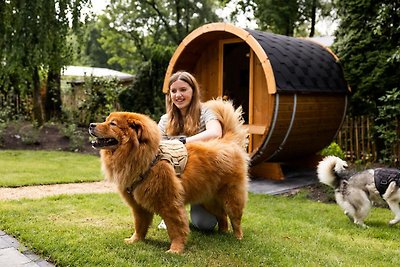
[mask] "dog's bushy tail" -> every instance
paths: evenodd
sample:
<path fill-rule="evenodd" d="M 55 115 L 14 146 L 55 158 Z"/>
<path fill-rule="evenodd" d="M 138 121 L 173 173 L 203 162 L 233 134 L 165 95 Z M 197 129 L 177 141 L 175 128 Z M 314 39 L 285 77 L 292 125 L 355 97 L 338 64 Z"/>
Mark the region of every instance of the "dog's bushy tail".
<path fill-rule="evenodd" d="M 340 180 L 342 180 L 342 175 L 340 174 L 345 171 L 347 167 L 347 163 L 341 159 L 335 156 L 327 156 L 320 162 L 319 163 L 317 169 L 317 175 L 320 182 L 329 186 L 333 188 L 337 188 L 340 184 Z"/>
<path fill-rule="evenodd" d="M 242 107 L 235 109 L 232 101 L 228 100 L 223 100 L 220 98 L 210 100 L 204 103 L 207 107 L 213 110 L 221 124 L 222 124 L 223 136 L 222 138 L 226 140 L 230 140 L 238 144 L 245 149 L 248 144 L 248 130 L 244 127 L 244 123 Z"/>

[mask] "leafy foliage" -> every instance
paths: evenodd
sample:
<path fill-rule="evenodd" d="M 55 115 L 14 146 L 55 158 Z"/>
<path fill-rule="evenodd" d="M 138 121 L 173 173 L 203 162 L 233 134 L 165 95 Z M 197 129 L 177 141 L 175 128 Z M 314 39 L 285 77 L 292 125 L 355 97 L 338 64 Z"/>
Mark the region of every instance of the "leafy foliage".
<path fill-rule="evenodd" d="M 138 1 L 120 1 L 112 0 L 105 11 L 105 14 L 100 16 L 102 30 L 102 36 L 99 40 L 103 47 L 109 54 L 114 56 L 109 60 L 109 64 L 116 63 L 121 65 L 124 71 L 136 71 L 139 64 L 152 58 L 153 50 L 158 46 L 162 46 L 167 49 L 171 47 L 175 48 L 189 32 L 203 24 L 209 22 L 217 21 L 218 19 L 214 12 L 215 5 L 213 0 L 207 0 L 200 3 L 188 0 L 176 1 L 162 1 L 158 0 Z"/>
<path fill-rule="evenodd" d="M 109 63 L 110 55 L 104 50 L 99 41 L 101 37 L 102 28 L 100 20 L 99 22 L 96 17 L 89 19 L 81 29 L 79 36 L 72 31 L 68 34 L 68 41 L 72 49 L 72 55 L 73 59 L 71 64 L 78 66 L 87 66 L 105 68 L 109 68 L 115 70 L 122 70 L 122 66 L 116 63 L 112 64 Z"/>
<path fill-rule="evenodd" d="M 69 150 L 74 151 L 79 151 L 84 145 L 85 140 L 85 136 L 81 134 L 79 130 L 77 125 L 73 123 L 67 123 L 60 127 L 60 131 L 63 135 L 65 137 L 70 140 L 69 141 Z"/>
<path fill-rule="evenodd" d="M 2 19 L 0 50 L 0 60 L 1 64 L 0 73 L 0 87 L 3 92 L 13 91 L 17 93 L 30 93 L 32 98 L 34 119 L 41 124 L 44 118 L 42 111 L 43 107 L 57 113 L 57 110 L 61 104 L 59 93 L 59 75 L 61 68 L 68 60 L 69 49 L 66 44 L 65 39 L 71 24 L 74 29 L 78 28 L 81 23 L 81 8 L 90 0 L 38 0 L 26 1 L 10 0 L 1 2 L 0 11 Z M 47 99 L 49 103 L 42 105 L 41 84 L 42 79 L 48 79 L 48 92 Z"/>
<path fill-rule="evenodd" d="M 291 0 L 287 1 L 273 0 L 254 0 L 248 1 L 242 0 L 238 0 L 236 10 L 232 13 L 234 18 L 239 12 L 239 10 L 246 11 L 252 9 L 255 17 L 260 28 L 260 30 L 272 32 L 289 36 L 314 36 L 317 16 L 324 17 L 330 16 L 329 12 L 332 8 L 332 4 L 331 1 L 316 0 Z M 228 0 L 222 2 L 232 2 Z"/>
<path fill-rule="evenodd" d="M 392 165 L 396 164 L 399 165 L 399 162 L 396 163 L 395 160 L 399 155 L 396 156 L 396 152 L 400 154 L 400 91 L 397 87 L 394 90 L 388 91 L 386 95 L 380 98 L 379 99 L 381 103 L 378 107 L 379 112 L 377 118 L 377 124 L 375 128 L 380 138 L 384 140 L 384 147 L 381 151 L 382 156 L 381 158 L 381 162 L 388 165 Z"/>
<path fill-rule="evenodd" d="M 379 114 L 380 99 L 388 92 L 393 90 L 399 86 L 400 68 L 399 69 L 400 33 L 400 3 L 397 1 L 377 0 L 367 0 L 363 1 L 351 0 L 337 0 L 337 4 L 340 23 L 336 36 L 336 41 L 333 48 L 341 60 L 344 70 L 345 76 L 352 90 L 349 111 L 352 116 L 363 115 L 368 115 L 375 118 L 382 116 L 386 118 L 380 118 L 375 121 L 376 129 L 380 129 L 378 134 L 374 136 L 378 155 L 385 162 L 388 156 L 386 152 L 387 145 L 393 141 L 393 137 L 389 131 L 383 130 L 392 127 L 388 125 L 387 115 Z"/>
<path fill-rule="evenodd" d="M 338 144 L 336 142 L 332 142 L 329 146 L 323 149 L 320 154 L 323 156 L 328 156 L 333 155 L 331 156 L 336 156 L 343 159 L 345 158 L 345 154 Z"/>
<path fill-rule="evenodd" d="M 103 121 L 108 114 L 113 111 L 119 110 L 118 101 L 118 97 L 123 89 L 123 87 L 117 79 L 105 79 L 91 76 L 89 77 L 85 77 L 85 81 L 82 87 L 83 91 L 82 100 L 78 104 L 78 114 L 73 114 L 75 113 L 69 114 L 73 120 L 74 116 L 75 118 L 79 118 L 79 124 L 84 125 L 88 125 L 90 122 Z"/>
<path fill-rule="evenodd" d="M 350 112 L 354 115 L 378 115 L 377 102 L 379 98 L 385 95 L 388 90 L 398 87 L 400 72 L 398 55 L 400 50 L 399 42 L 400 40 L 400 5 L 397 1 L 375 0 L 358 1 L 356 0 L 337 0 L 338 14 L 341 20 L 340 25 L 336 34 L 336 41 L 334 45 L 334 49 L 339 57 L 344 68 L 346 78 L 352 89 L 353 94 L 351 100 Z"/>
<path fill-rule="evenodd" d="M 173 52 L 177 46 L 189 32 L 205 23 L 219 20 L 214 11 L 216 6 L 215 1 L 209 0 L 198 2 L 189 0 L 173 1 L 150 0 L 146 1 L 114 1 L 110 2 L 104 14 L 99 17 L 102 30 L 99 41 L 105 51 L 113 57 L 108 59 L 108 64 L 118 64 L 124 71 L 136 74 L 134 84 L 122 92 L 119 98 L 121 105 L 124 110 L 150 114 L 156 119 L 164 112 L 164 98 L 161 90 L 166 69 Z"/>
<path fill-rule="evenodd" d="M 126 85 L 121 84 L 119 80 L 115 78 L 114 79 L 89 76 L 85 76 L 83 83 L 63 88 L 64 103 L 63 108 L 63 121 L 71 125 L 84 126 L 86 127 L 90 122 L 96 122 L 104 120 L 109 113 L 121 109 L 117 99 Z M 66 128 L 66 137 L 74 139 L 73 132 L 76 128 Z M 78 141 L 77 145 L 80 141 L 76 139 L 72 141 Z"/>
<path fill-rule="evenodd" d="M 166 49 L 159 45 L 156 50 L 153 51 L 153 57 L 149 60 L 140 64 L 140 68 L 136 74 L 133 84 L 125 89 L 119 96 L 119 102 L 123 110 L 144 113 L 153 117 L 153 119 L 158 120 L 164 112 L 165 103 L 164 100 L 164 96 L 161 89 L 163 84 L 164 75 L 165 75 L 164 69 L 167 65 L 172 54 L 172 49 Z"/>

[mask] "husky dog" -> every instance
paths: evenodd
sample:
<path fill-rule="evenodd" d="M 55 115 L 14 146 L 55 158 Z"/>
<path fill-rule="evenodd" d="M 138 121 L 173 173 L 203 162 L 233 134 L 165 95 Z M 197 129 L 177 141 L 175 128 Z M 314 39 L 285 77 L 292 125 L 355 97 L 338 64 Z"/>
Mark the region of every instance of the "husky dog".
<path fill-rule="evenodd" d="M 327 156 L 318 164 L 317 171 L 318 178 L 320 182 L 329 186 L 335 189 L 335 197 L 337 204 L 341 207 L 352 222 L 365 228 L 367 227 L 364 222 L 371 208 L 373 202 L 377 202 L 384 199 L 395 216 L 394 219 L 389 221 L 389 225 L 394 225 L 400 221 L 400 192 L 399 188 L 400 184 L 400 170 L 391 168 L 382 168 L 368 169 L 364 171 L 353 174 L 346 172 L 347 163 L 339 158 L 334 156 Z"/>

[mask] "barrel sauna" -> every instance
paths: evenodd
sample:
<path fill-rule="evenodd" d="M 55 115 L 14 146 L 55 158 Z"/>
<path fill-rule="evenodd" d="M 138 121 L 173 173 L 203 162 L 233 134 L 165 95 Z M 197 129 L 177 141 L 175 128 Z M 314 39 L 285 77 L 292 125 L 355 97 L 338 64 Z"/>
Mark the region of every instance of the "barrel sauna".
<path fill-rule="evenodd" d="M 202 101 L 218 97 L 225 97 L 233 100 L 235 106 L 242 105 L 244 112 L 244 118 L 250 134 L 249 151 L 251 158 L 251 173 L 258 177 L 283 179 L 281 166 L 287 164 L 304 163 L 307 158 L 311 162 L 319 151 L 331 143 L 340 128 L 345 117 L 349 90 L 337 57 L 328 48 L 309 40 L 240 28 L 228 23 L 211 23 L 196 29 L 184 39 L 173 54 L 166 72 L 163 88 L 164 93 L 168 93 L 168 82 L 171 75 L 178 70 L 185 70 L 193 73 L 198 80 L 201 87 Z"/>

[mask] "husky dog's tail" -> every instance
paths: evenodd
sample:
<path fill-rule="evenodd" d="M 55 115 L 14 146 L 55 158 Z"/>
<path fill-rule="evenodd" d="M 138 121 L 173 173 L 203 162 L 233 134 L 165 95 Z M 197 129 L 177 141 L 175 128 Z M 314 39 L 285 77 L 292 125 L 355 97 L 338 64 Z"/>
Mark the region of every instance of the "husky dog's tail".
<path fill-rule="evenodd" d="M 317 175 L 320 182 L 329 186 L 333 188 L 337 188 L 340 184 L 340 180 L 342 180 L 344 176 L 344 172 L 345 172 L 348 165 L 345 161 L 335 156 L 327 156 L 320 162 L 319 163 L 317 169 Z"/>
<path fill-rule="evenodd" d="M 223 100 L 220 98 L 209 100 L 203 104 L 213 110 L 216 115 L 218 119 L 221 123 L 223 132 L 222 137 L 225 140 L 229 140 L 234 142 L 238 144 L 245 149 L 248 144 L 248 130 L 244 126 L 244 120 L 242 116 L 243 112 L 241 107 L 235 109 L 233 105 L 232 101 Z"/>

